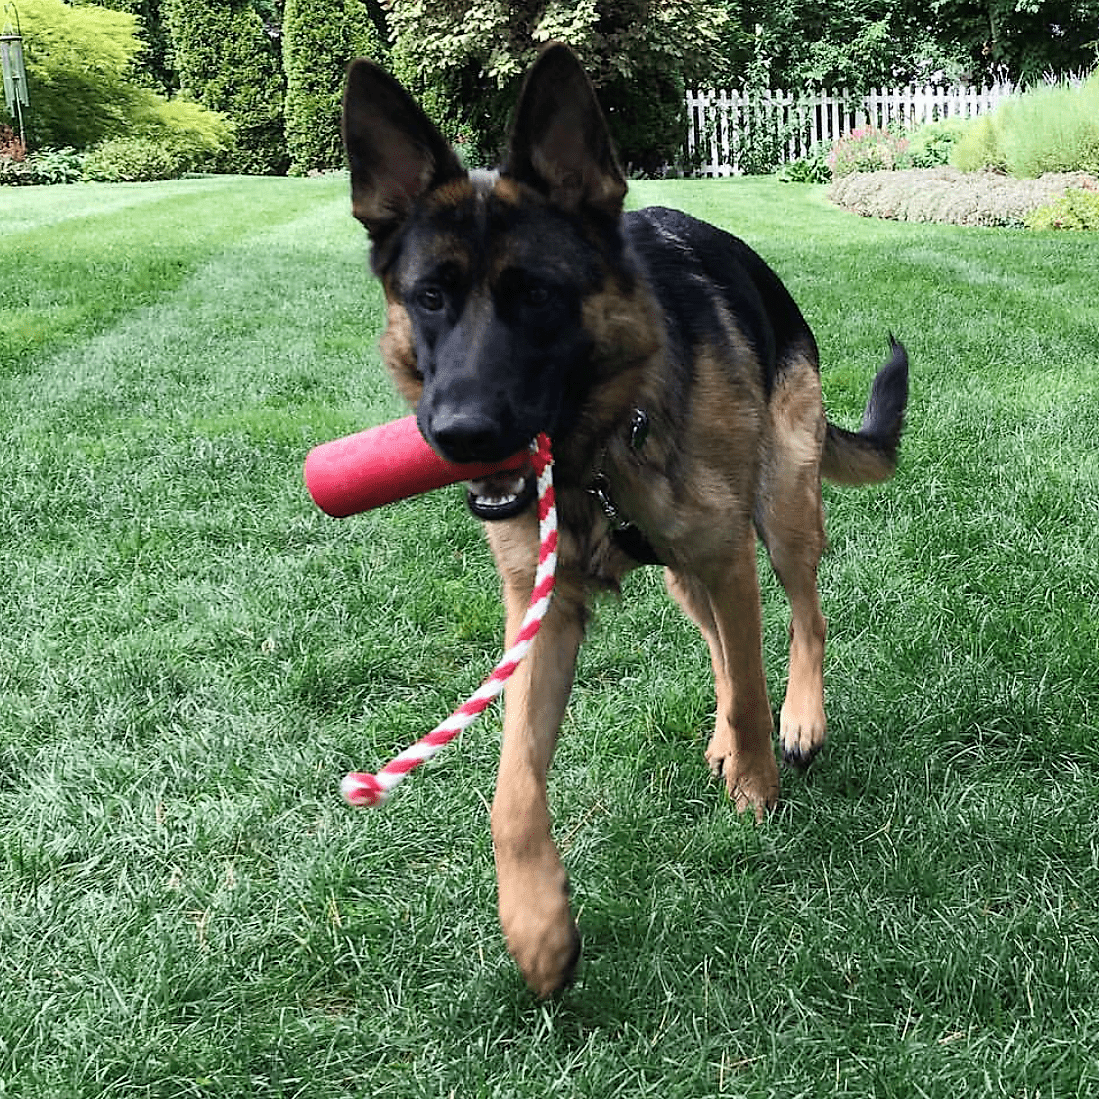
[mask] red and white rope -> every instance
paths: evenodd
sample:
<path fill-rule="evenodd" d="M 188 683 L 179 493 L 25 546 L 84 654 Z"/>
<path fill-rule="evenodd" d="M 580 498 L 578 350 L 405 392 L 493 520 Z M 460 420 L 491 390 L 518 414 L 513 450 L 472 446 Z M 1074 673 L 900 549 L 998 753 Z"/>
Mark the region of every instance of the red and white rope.
<path fill-rule="evenodd" d="M 375 774 L 348 773 L 341 782 L 341 793 L 351 805 L 379 805 L 409 772 L 437 753 L 478 717 L 499 694 L 530 648 L 548 609 L 554 586 L 557 555 L 557 522 L 552 472 L 552 455 L 550 441 L 545 434 L 540 434 L 533 445 L 532 464 L 537 478 L 540 551 L 531 599 L 515 640 L 496 667 L 473 695 L 448 718 L 415 744 L 402 752 Z"/>

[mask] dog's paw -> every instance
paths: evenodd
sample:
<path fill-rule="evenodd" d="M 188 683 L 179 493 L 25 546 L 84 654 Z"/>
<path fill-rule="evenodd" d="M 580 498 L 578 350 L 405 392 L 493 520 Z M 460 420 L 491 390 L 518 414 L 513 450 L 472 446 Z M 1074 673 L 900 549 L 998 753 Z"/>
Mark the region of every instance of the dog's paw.
<path fill-rule="evenodd" d="M 777 804 L 780 790 L 780 784 L 777 763 L 768 743 L 767 751 L 751 756 L 735 751 L 731 735 L 715 733 L 706 751 L 706 758 L 713 774 L 724 778 L 728 795 L 733 801 L 738 813 L 752 811 L 757 822 L 762 820 L 766 812 Z"/>
<path fill-rule="evenodd" d="M 788 697 L 782 708 L 780 719 L 780 741 L 785 762 L 802 769 L 806 768 L 823 746 L 826 738 L 826 718 L 819 702 L 806 707 L 796 707 Z"/>
<path fill-rule="evenodd" d="M 540 998 L 550 997 L 571 984 L 580 955 L 580 937 L 568 903 L 568 883 L 562 871 L 550 876 L 550 880 L 534 875 L 512 875 L 509 887 L 501 885 L 499 915 L 507 946 L 531 991 Z"/>

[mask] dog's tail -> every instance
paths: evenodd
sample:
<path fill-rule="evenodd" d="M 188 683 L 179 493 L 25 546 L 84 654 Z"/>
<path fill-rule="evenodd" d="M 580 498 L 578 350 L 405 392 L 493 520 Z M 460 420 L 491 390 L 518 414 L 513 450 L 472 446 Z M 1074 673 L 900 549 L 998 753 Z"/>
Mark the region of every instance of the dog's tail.
<path fill-rule="evenodd" d="M 893 475 L 897 462 L 897 450 L 903 427 L 908 394 L 908 358 L 905 347 L 890 334 L 891 357 L 874 378 L 859 432 L 851 432 L 828 423 L 822 456 L 821 473 L 826 478 L 839 484 L 858 485 L 884 481 Z"/>

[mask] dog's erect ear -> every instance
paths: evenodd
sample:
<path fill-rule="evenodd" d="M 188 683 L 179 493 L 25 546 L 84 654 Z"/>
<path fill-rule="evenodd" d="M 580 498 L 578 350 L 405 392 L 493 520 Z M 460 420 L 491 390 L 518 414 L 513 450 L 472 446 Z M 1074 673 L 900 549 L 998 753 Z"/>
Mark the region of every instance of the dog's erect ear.
<path fill-rule="evenodd" d="M 413 201 L 423 193 L 465 173 L 452 150 L 416 102 L 394 78 L 371 62 L 360 58 L 349 66 L 344 96 L 343 135 L 351 173 L 352 207 L 354 216 L 364 224 L 377 244 L 404 220 Z"/>
<path fill-rule="evenodd" d="M 587 207 L 617 218 L 628 186 L 615 156 L 607 126 L 592 85 L 578 59 L 568 47 L 556 43 L 544 50 L 527 75 L 517 106 L 505 175 L 531 185 L 549 196 L 553 202 L 572 211 Z"/>

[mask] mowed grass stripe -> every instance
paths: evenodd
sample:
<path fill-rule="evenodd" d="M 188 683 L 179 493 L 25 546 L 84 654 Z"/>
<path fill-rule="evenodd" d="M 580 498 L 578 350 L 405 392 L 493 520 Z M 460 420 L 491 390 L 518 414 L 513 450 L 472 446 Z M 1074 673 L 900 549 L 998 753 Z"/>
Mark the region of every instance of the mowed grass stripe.
<path fill-rule="evenodd" d="M 0 266 L 6 273 L 0 287 L 0 377 L 29 367 L 35 359 L 66 338 L 98 330 L 120 314 L 152 303 L 182 284 L 205 261 L 261 228 L 292 220 L 334 193 L 331 179 L 292 183 L 277 179 L 258 180 L 243 189 L 239 182 L 211 179 L 160 185 L 79 184 L 68 188 L 32 188 L 20 199 L 20 189 L 4 189 L 5 232 L 0 238 Z M 46 214 L 36 218 L 28 211 L 45 208 Z"/>

